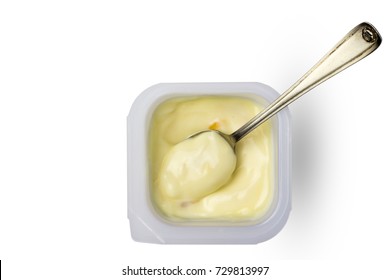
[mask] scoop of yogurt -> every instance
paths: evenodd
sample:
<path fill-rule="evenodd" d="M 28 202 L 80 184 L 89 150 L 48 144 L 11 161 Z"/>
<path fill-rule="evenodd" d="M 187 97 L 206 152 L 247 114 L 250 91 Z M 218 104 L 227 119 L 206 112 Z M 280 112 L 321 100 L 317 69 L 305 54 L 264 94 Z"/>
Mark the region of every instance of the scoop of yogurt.
<path fill-rule="evenodd" d="M 236 156 L 231 146 L 216 132 L 208 131 L 187 139 L 173 146 L 164 157 L 159 174 L 158 184 L 161 191 L 167 196 L 171 198 L 180 199 L 184 201 L 195 201 L 214 192 L 223 186 L 230 178 L 236 167 Z"/>

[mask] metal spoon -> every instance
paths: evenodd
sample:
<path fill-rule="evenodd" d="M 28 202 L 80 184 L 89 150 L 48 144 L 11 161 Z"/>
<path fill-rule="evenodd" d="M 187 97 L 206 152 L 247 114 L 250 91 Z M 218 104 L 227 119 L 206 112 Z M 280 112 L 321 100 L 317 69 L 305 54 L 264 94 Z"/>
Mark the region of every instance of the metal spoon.
<path fill-rule="evenodd" d="M 310 90 L 326 80 L 362 59 L 378 48 L 381 43 L 381 37 L 375 27 L 368 23 L 363 22 L 350 31 L 346 36 L 300 79 L 265 109 L 260 113 L 254 117 L 236 131 L 229 135 L 219 131 L 215 130 L 215 132 L 219 133 L 231 146 L 234 149 L 237 142 L 239 141 L 250 132 L 278 112 Z M 211 131 L 207 130 L 195 134 L 189 137 L 195 137 L 202 133 Z"/>

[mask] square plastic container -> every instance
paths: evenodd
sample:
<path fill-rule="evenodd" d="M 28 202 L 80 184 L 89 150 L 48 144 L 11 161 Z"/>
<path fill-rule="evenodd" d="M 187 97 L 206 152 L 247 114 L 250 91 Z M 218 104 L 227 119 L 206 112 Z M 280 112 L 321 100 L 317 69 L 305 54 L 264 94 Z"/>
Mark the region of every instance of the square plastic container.
<path fill-rule="evenodd" d="M 149 129 L 152 115 L 157 106 L 166 100 L 177 97 L 226 96 L 245 97 L 263 105 L 267 105 L 278 97 L 278 93 L 269 86 L 259 83 L 175 83 L 157 84 L 147 89 L 138 96 L 132 106 L 127 121 L 128 165 L 127 169 L 128 179 L 128 215 L 132 237 L 135 241 L 151 243 L 184 244 L 253 244 L 265 241 L 275 236 L 283 227 L 287 221 L 291 207 L 290 174 L 291 163 L 290 118 L 288 109 L 284 109 L 272 118 L 273 136 L 275 151 L 275 174 L 274 198 L 271 206 L 266 215 L 260 219 L 251 223 L 231 222 L 200 223 L 194 222 L 175 222 L 165 218 L 155 208 L 152 201 L 148 160 L 148 143 Z"/>

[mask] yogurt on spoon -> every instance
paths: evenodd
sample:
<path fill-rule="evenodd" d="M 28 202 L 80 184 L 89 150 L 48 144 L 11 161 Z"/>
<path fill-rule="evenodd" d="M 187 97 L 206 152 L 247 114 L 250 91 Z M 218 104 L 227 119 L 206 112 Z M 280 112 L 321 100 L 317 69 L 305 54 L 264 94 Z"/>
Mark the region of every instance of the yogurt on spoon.
<path fill-rule="evenodd" d="M 190 202 L 198 200 L 216 191 L 228 182 L 236 167 L 236 156 L 231 146 L 216 132 L 212 131 L 208 131 L 197 136 L 189 138 L 173 146 L 164 157 L 159 174 L 158 180 L 161 191 L 168 197 Z"/>

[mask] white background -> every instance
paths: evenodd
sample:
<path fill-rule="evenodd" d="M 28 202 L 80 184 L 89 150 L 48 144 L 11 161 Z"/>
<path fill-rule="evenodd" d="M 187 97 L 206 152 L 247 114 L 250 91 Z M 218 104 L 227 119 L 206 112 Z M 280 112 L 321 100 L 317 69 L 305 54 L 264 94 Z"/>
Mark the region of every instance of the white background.
<path fill-rule="evenodd" d="M 389 57 L 388 46 L 390 22 L 386 1 L 304 1 L 202 1 L 90 1 L 84 0 L 42 1 L 0 1 L 0 255 L 3 279 L 127 279 L 121 273 L 121 268 L 144 266 L 152 268 L 181 266 L 211 269 L 215 266 L 272 266 L 267 279 L 326 279 L 337 277 L 383 279 L 388 272 L 390 224 L 389 143 Z M 131 240 L 126 210 L 126 117 L 135 97 L 147 87 L 160 82 L 233 82 L 256 81 L 268 84 L 281 93 L 296 80 L 351 29 L 362 21 L 369 21 L 377 27 L 384 39 L 382 46 L 370 56 L 322 85 L 290 106 L 293 122 L 293 209 L 286 226 L 276 237 L 262 244 L 246 246 L 205 246 L 193 245 L 167 246 L 137 243 Z M 201 279 L 221 278 L 212 275 L 205 277 L 190 277 Z"/>

